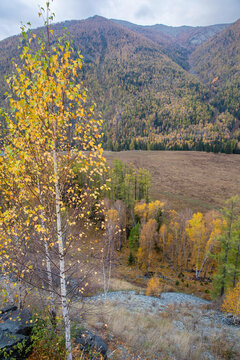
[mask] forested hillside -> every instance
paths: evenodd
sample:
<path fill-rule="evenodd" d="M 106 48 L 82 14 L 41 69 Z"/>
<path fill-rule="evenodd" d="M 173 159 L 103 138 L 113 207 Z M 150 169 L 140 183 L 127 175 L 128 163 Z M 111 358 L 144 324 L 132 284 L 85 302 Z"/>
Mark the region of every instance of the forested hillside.
<path fill-rule="evenodd" d="M 169 56 L 172 60 L 176 62 L 186 70 L 189 70 L 189 65 L 188 61 L 189 55 L 197 46 L 206 41 L 211 37 L 224 29 L 229 25 L 223 24 L 201 27 L 202 26 L 195 27 L 187 26 L 183 26 L 175 27 L 158 24 L 150 26 L 146 26 L 136 25 L 126 21 L 118 20 L 111 20 L 119 24 L 144 36 L 161 45 L 162 51 Z"/>
<path fill-rule="evenodd" d="M 188 56 L 199 43 L 203 42 L 213 35 L 226 27 L 226 25 L 219 25 L 203 28 L 182 27 L 174 28 L 158 25 L 150 27 L 141 27 L 130 23 L 108 20 L 98 16 L 81 21 L 68 21 L 64 23 L 53 25 L 56 36 L 61 34 L 64 25 L 72 35 L 72 45 L 76 53 L 79 49 L 83 56 L 85 63 L 80 77 L 88 91 L 89 102 L 97 103 L 96 113 L 102 116 L 104 123 L 104 147 L 111 150 L 132 149 L 152 149 L 199 150 L 231 152 L 239 152 L 238 111 L 233 102 L 235 97 L 228 91 L 229 97 L 224 100 L 232 105 L 219 107 L 220 100 L 215 96 L 212 102 L 212 85 L 204 84 L 199 80 L 206 79 L 199 72 L 197 62 L 202 63 L 201 57 L 203 53 L 195 51 L 191 58 L 193 73 L 199 73 L 199 78 L 183 69 L 188 69 Z M 18 47 L 18 37 L 13 37 L 0 42 L 0 51 L 1 102 L 7 108 L 7 102 L 4 95 L 6 88 L 3 77 L 11 71 L 11 59 L 21 51 Z M 235 89 L 239 77 L 239 73 L 236 65 L 234 72 Z M 208 44 L 215 43 L 215 36 L 220 39 L 222 35 L 215 35 Z M 236 29 L 234 39 L 237 39 L 238 26 L 234 25 Z M 224 30 L 224 34 L 231 30 Z M 216 59 L 213 53 L 212 60 Z"/>
<path fill-rule="evenodd" d="M 220 33 L 204 44 L 198 47 L 192 54 L 190 58 L 191 66 L 191 71 L 198 76 L 200 80 L 209 86 L 211 90 L 212 104 L 219 109 L 220 112 L 228 112 L 239 120 L 240 120 L 240 109 L 239 105 L 240 89 L 240 19 L 238 21 Z"/>

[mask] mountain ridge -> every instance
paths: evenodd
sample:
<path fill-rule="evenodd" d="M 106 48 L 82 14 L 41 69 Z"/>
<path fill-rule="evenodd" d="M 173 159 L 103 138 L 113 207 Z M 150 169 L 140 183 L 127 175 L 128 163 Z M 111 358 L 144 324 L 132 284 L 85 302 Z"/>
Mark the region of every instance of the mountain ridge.
<path fill-rule="evenodd" d="M 207 85 L 201 83 L 201 79 L 188 72 L 175 60 L 168 53 L 179 53 L 183 59 L 190 54 L 192 50 L 185 49 L 164 35 L 165 45 L 141 33 L 113 21 L 99 16 L 95 16 L 84 20 L 67 21 L 52 25 L 56 37 L 62 34 L 64 25 L 72 35 L 72 42 L 74 50 L 80 50 L 85 60 L 80 80 L 88 87 L 89 102 L 94 102 L 98 104 L 97 113 L 101 113 L 104 120 L 104 143 L 106 148 L 117 150 L 133 148 L 172 149 L 193 149 L 202 150 L 206 147 L 217 151 L 221 148 L 215 144 L 223 142 L 229 144 L 232 140 L 232 132 L 237 123 L 232 116 L 222 116 L 219 122 L 219 110 L 210 102 L 212 89 Z M 10 58 L 19 54 L 20 50 L 17 46 L 17 36 L 0 41 L 0 73 L 1 77 L 11 70 Z M 1 99 L 4 104 L 4 98 L 2 85 Z M 229 123 L 235 123 L 229 130 Z M 237 143 L 233 146 L 231 142 L 230 146 L 236 148 Z M 35 33 L 39 33 L 41 29 L 37 29 Z M 185 55 L 180 52 L 185 51 Z"/>

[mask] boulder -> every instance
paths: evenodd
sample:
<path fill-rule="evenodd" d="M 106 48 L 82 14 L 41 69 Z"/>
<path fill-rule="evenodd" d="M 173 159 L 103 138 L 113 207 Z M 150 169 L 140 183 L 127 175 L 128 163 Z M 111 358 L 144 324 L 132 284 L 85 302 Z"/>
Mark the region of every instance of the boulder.
<path fill-rule="evenodd" d="M 0 310 L 0 317 L 2 317 L 2 315 L 8 313 L 8 312 L 17 310 L 17 306 L 13 305 L 10 305 L 5 307 L 1 309 Z"/>
<path fill-rule="evenodd" d="M 24 350 L 30 343 L 31 321 L 31 313 L 27 310 L 17 310 L 17 306 L 9 306 L 0 310 L 0 358 L 2 358 L 3 354 L 8 354 L 3 358 L 7 358 L 8 355 L 10 358 L 15 357 L 13 358 L 21 360 L 25 359 Z"/>
<path fill-rule="evenodd" d="M 30 322 L 31 318 L 31 314 L 28 310 L 24 309 L 25 310 L 20 310 L 10 311 L 6 313 L 5 312 L 1 318 L 0 316 L 0 319 L 4 322 L 0 323 L 0 331 L 12 333 L 10 334 L 21 334 L 27 336 L 29 336 L 31 331 L 31 324 Z"/>
<path fill-rule="evenodd" d="M 76 335 L 75 342 L 77 344 L 79 344 L 82 351 L 91 355 L 91 359 L 94 360 L 98 360 L 100 355 L 105 359 L 107 359 L 107 353 L 108 347 L 105 341 L 99 336 L 94 334 L 90 331 L 86 330 L 79 330 Z"/>
<path fill-rule="evenodd" d="M 149 279 L 153 277 L 154 277 L 155 273 L 151 271 L 149 271 L 144 274 L 144 278 Z"/>
<path fill-rule="evenodd" d="M 20 344 L 24 344 L 27 346 L 29 343 L 29 338 L 23 335 L 14 334 L 7 333 L 0 330 L 0 359 L 4 358 L 5 359 L 12 358 L 21 360 L 25 359 L 24 353 L 19 349 L 21 348 L 17 346 Z"/>

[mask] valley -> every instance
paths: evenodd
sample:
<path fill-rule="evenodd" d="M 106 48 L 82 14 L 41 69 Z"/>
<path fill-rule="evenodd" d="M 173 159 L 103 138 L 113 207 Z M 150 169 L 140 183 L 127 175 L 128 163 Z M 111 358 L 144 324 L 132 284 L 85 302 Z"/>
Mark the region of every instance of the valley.
<path fill-rule="evenodd" d="M 133 151 L 111 152 L 105 151 L 104 154 L 110 165 L 115 157 L 125 163 L 132 164 L 139 168 L 146 168 L 150 172 L 152 179 L 151 196 L 153 200 L 157 200 L 166 201 L 169 208 L 178 209 L 176 210 L 190 208 L 196 211 L 206 211 L 212 209 L 218 209 L 222 207 L 227 199 L 236 194 L 240 195 L 240 161 L 238 155 L 221 154 L 217 154 L 202 152 L 194 152 L 156 151 Z"/>

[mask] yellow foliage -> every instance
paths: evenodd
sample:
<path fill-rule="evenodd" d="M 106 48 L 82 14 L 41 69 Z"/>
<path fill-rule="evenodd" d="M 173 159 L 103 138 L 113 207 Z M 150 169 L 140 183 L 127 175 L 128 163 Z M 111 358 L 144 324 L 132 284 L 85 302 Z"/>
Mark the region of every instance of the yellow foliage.
<path fill-rule="evenodd" d="M 160 228 L 160 234 L 161 238 L 166 238 L 167 232 L 167 228 L 165 224 L 162 224 Z"/>
<path fill-rule="evenodd" d="M 233 315 L 239 319 L 240 319 L 240 281 L 239 281 L 234 289 L 230 290 L 227 294 L 224 302 L 222 306 L 222 309 L 223 311 L 232 313 Z"/>
<path fill-rule="evenodd" d="M 152 202 L 148 204 L 148 217 L 149 219 L 153 218 L 152 219 L 157 217 L 159 213 L 161 213 L 163 210 L 165 204 L 163 203 L 165 202 L 161 202 L 158 200 L 154 201 L 156 202 Z"/>
<path fill-rule="evenodd" d="M 146 222 L 150 219 L 157 219 L 159 215 L 162 211 L 163 213 L 164 204 L 165 206 L 164 202 L 159 202 L 161 201 L 157 200 L 154 202 L 150 202 L 149 204 L 143 203 L 137 203 L 134 208 L 134 212 L 137 217 L 139 217 L 139 218 L 142 223 Z"/>
<path fill-rule="evenodd" d="M 135 215 L 139 217 L 141 222 L 145 222 L 147 218 L 148 206 L 146 203 L 137 203 L 134 208 L 134 211 Z"/>
<path fill-rule="evenodd" d="M 146 295 L 149 296 L 159 296 L 161 293 L 161 282 L 159 278 L 155 276 L 148 281 L 146 292 Z"/>
<path fill-rule="evenodd" d="M 142 248 L 140 247 L 139 246 L 137 253 L 137 260 L 140 266 L 141 267 L 144 261 L 145 255 L 145 254 Z"/>
<path fill-rule="evenodd" d="M 119 220 L 118 214 L 117 210 L 113 209 L 109 209 L 106 214 L 106 217 L 108 222 L 113 222 L 111 223 L 117 224 Z"/>

